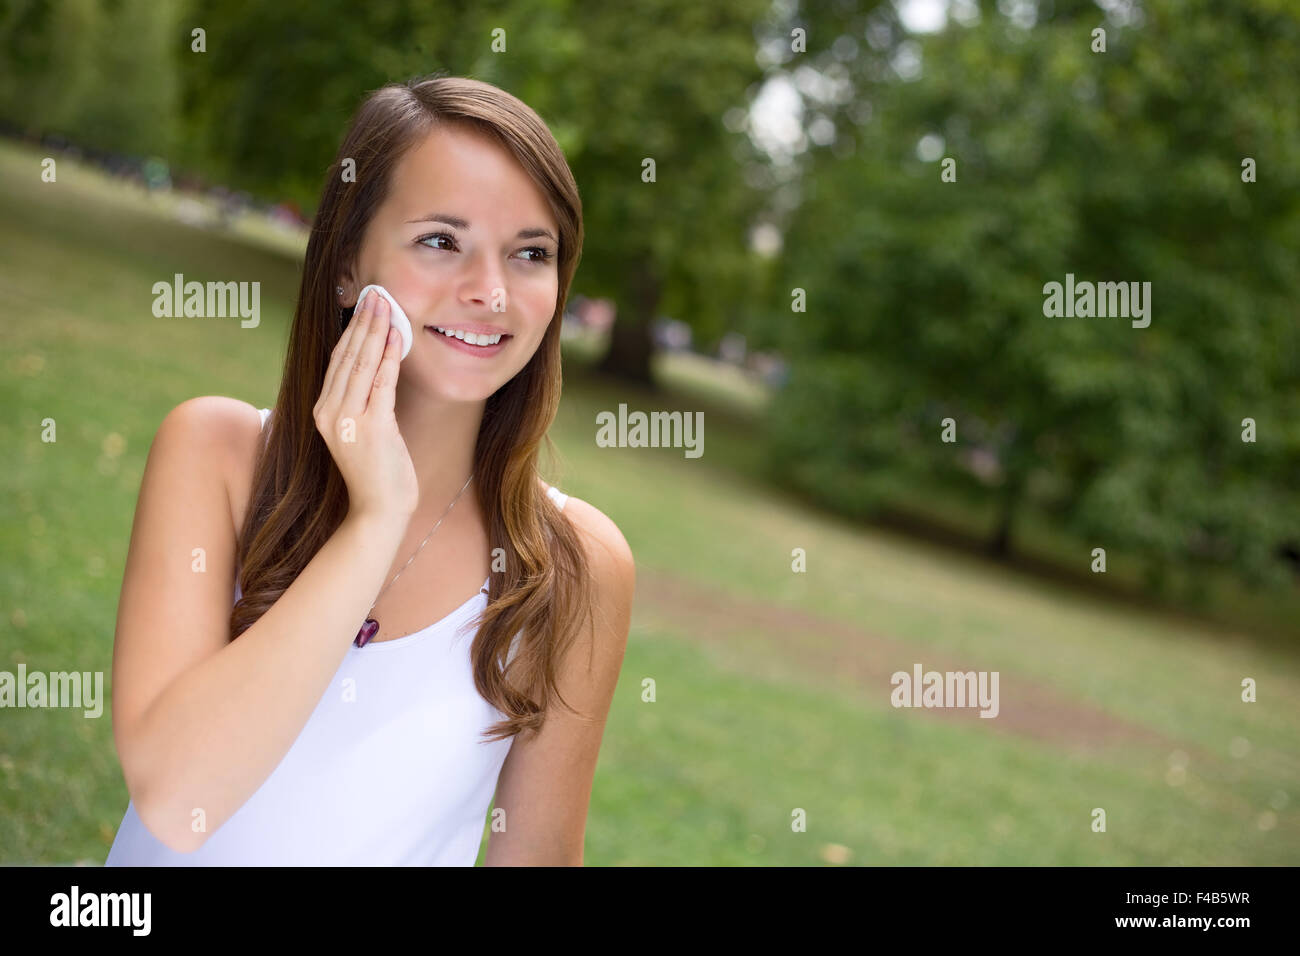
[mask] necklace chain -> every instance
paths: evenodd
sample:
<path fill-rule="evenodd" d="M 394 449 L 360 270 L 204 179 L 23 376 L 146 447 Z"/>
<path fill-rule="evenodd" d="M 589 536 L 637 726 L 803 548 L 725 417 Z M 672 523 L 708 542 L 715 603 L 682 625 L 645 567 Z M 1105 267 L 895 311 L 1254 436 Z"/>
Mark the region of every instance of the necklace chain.
<path fill-rule="evenodd" d="M 418 554 L 440 525 L 469 484 L 473 477 L 472 472 L 470 476 L 434 526 L 432 530 L 428 533 L 407 562 L 380 591 L 370 609 L 372 613 L 382 595 L 393 585 L 397 579 L 415 559 Z"/>

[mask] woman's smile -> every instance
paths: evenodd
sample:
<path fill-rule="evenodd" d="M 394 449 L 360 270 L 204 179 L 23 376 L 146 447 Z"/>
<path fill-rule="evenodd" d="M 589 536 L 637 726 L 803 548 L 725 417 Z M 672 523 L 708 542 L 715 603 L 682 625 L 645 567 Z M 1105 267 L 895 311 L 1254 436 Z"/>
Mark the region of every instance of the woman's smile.
<path fill-rule="evenodd" d="M 433 326 L 424 326 L 424 331 L 443 341 L 448 347 L 482 358 L 494 356 L 501 352 L 513 337 L 507 333 L 497 333 L 493 334 L 469 332 L 462 330 L 445 329 Z"/>

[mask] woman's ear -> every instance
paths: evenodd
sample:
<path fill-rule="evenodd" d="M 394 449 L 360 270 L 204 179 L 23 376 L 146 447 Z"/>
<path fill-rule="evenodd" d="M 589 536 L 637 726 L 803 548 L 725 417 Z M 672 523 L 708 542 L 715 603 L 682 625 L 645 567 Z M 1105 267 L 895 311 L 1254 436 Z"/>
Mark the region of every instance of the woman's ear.
<path fill-rule="evenodd" d="M 346 329 L 347 324 L 355 308 L 356 302 L 351 305 L 346 304 L 351 295 L 353 284 L 350 274 L 339 278 L 334 288 L 335 298 L 335 305 L 338 316 L 338 333 L 340 337 Z"/>
<path fill-rule="evenodd" d="M 339 307 L 344 307 L 350 298 L 353 287 L 353 283 L 350 276 L 345 276 L 339 278 L 335 285 L 336 303 Z"/>

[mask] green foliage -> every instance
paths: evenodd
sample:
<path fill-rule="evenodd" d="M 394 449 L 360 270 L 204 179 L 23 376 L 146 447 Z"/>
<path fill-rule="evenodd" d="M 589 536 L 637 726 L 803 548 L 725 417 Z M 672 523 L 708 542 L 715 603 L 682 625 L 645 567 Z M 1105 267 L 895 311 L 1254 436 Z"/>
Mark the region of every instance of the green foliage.
<path fill-rule="evenodd" d="M 179 53 L 171 44 L 180 7 L 146 0 L 12 0 L 0 13 L 0 118 L 37 132 L 62 134 L 85 146 L 140 155 L 168 154 L 175 144 L 176 59 Z"/>
<path fill-rule="evenodd" d="M 1152 0 L 1140 28 L 1107 24 L 1107 53 L 1092 53 L 1090 31 L 1103 19 L 1057 18 L 1021 31 L 996 14 L 921 40 L 922 73 L 915 81 L 878 80 L 887 51 L 864 53 L 852 66 L 871 116 L 857 126 L 845 119 L 837 133 L 855 148 L 848 157 L 821 150 L 812 163 L 808 195 L 787 236 L 784 285 L 807 289 L 808 312 L 770 315 L 766 335 L 796 357 L 791 386 L 773 406 L 772 453 L 795 485 L 857 513 L 880 505 L 864 472 L 925 476 L 978 486 L 971 454 L 995 461 L 986 492 L 1003 502 L 1007 524 L 1027 497 L 1051 509 L 1086 540 L 1143 554 L 1154 581 L 1173 567 L 1231 566 L 1252 581 L 1282 580 L 1278 543 L 1300 539 L 1294 472 L 1300 456 L 1300 330 L 1295 321 L 1300 240 L 1300 13 L 1260 2 L 1229 5 Z M 1045 317 L 1043 286 L 1069 274 L 1079 281 L 1151 282 L 1151 326 L 1135 329 L 1126 317 Z M 919 158 L 918 143 L 928 135 L 956 165 L 956 182 L 942 182 L 937 157 Z M 955 419 L 957 443 L 940 442 L 940 420 Z M 1242 418 L 1257 421 L 1257 442 L 1242 442 Z M 1256 160 L 1258 182 L 1242 182 L 1243 158 Z"/>

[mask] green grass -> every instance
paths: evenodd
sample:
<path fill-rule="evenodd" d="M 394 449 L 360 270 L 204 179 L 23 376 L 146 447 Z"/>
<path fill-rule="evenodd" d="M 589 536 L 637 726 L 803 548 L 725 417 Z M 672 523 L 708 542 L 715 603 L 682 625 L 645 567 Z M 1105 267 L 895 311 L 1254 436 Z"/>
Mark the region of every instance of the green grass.
<path fill-rule="evenodd" d="M 903 719 L 886 706 L 826 694 L 823 689 L 738 674 L 730 661 L 701 660 L 697 646 L 672 635 L 645 632 L 625 664 L 625 699 L 636 700 L 641 677 L 656 677 L 658 701 L 622 707 L 611 727 L 593 807 L 592 845 L 611 848 L 610 863 L 820 865 L 828 845 L 848 847 L 850 864 L 1118 864 L 1210 860 L 1245 863 L 1286 860 L 1285 848 L 1270 845 L 1270 836 L 1234 817 L 1234 806 L 1200 806 L 1187 791 L 1171 792 L 1158 762 L 1144 767 L 1140 752 L 1112 765 L 1065 759 L 1048 747 L 1008 744 L 990 736 Z M 1088 815 L 1094 805 L 1106 807 L 1111 817 L 1106 835 L 1091 832 Z M 806 811 L 807 832 L 791 832 L 793 809 Z M 646 839 L 624 847 L 629 818 Z"/>
<path fill-rule="evenodd" d="M 891 533 L 846 524 L 769 488 L 757 478 L 752 421 L 682 373 L 666 398 L 586 378 L 575 360 L 552 435 L 560 454 L 546 476 L 616 520 L 646 574 L 671 574 L 708 593 L 825 616 L 897 642 L 909 662 L 946 658 L 1037 685 L 1167 738 L 1168 745 L 1128 744 L 1085 753 L 987 727 L 889 707 L 887 686 L 864 688 L 808 665 L 830 640 L 817 634 L 747 633 L 702 620 L 698 627 L 643 599 L 635 609 L 627 656 L 605 736 L 587 825 L 588 864 L 1101 864 L 1294 864 L 1298 858 L 1300 667 L 1291 652 L 1222 627 L 1135 609 Z M 275 398 L 299 266 L 290 248 L 183 226 L 165 216 L 167 207 L 62 161 L 57 185 L 39 182 L 39 154 L 0 143 L 0 210 L 11 227 L 0 238 L 0 295 L 9 307 L 0 323 L 0 432 L 9 460 L 0 475 L 0 670 L 99 670 L 109 684 L 117 599 L 144 460 L 158 422 L 179 400 L 220 393 L 268 406 Z M 0 711 L 0 863 L 103 861 L 128 799 L 113 748 L 107 701 L 100 720 L 59 709 Z M 680 449 L 608 449 L 595 446 L 595 414 L 623 402 L 631 408 L 707 408 L 704 459 L 686 459 Z M 155 319 L 150 286 L 178 271 L 195 278 L 262 282 L 262 324 L 243 330 L 236 319 Z M 1168 777 L 1172 750 L 1191 754 L 1184 778 Z M 1240 702 L 1241 678 L 1258 681 L 1259 703 Z M 1090 831 L 1091 808 L 1107 809 L 1107 833 Z M 806 549 L 808 573 L 790 572 L 793 548 Z M 57 443 L 39 440 L 45 418 L 57 421 Z M 792 831 L 792 813 L 806 813 L 807 832 Z M 657 700 L 642 701 L 644 679 L 653 678 Z"/>

